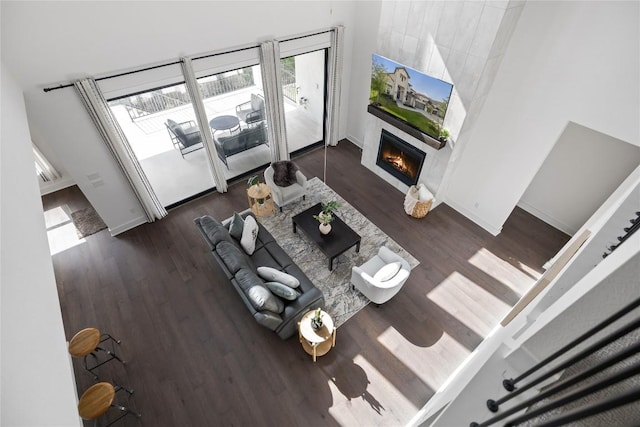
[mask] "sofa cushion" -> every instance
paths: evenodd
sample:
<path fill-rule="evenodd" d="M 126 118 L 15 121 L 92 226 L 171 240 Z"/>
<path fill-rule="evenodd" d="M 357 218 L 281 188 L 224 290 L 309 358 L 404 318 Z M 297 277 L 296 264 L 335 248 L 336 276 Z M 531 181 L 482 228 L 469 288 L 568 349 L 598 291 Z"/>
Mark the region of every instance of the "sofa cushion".
<path fill-rule="evenodd" d="M 266 282 L 265 285 L 272 293 L 286 300 L 292 301 L 293 300 L 300 296 L 300 293 L 294 289 L 288 286 L 278 282 Z"/>
<path fill-rule="evenodd" d="M 219 221 L 209 216 L 203 216 L 200 220 L 200 224 L 203 230 L 206 235 L 212 246 L 212 247 L 216 247 L 218 243 L 224 240 L 231 242 L 232 241 L 228 231 Z"/>
<path fill-rule="evenodd" d="M 287 187 L 296 183 L 297 181 L 296 173 L 298 169 L 294 162 L 284 160 L 286 161 L 281 161 L 273 162 L 271 166 L 272 166 L 274 173 L 273 180 L 276 185 L 280 187 Z"/>
<path fill-rule="evenodd" d="M 237 240 L 240 241 L 243 232 L 244 224 L 245 220 L 236 212 L 233 217 L 229 226 L 229 234 Z"/>
<path fill-rule="evenodd" d="M 393 278 L 400 270 L 403 265 L 399 262 L 392 262 L 394 263 L 389 263 L 380 268 L 373 276 L 374 279 L 382 282 L 387 281 Z"/>
<path fill-rule="evenodd" d="M 255 251 L 256 245 L 256 240 L 258 235 L 259 229 L 258 225 L 255 219 L 251 216 L 247 216 L 244 222 L 243 230 L 241 238 L 240 243 L 245 252 L 250 255 Z"/>
<path fill-rule="evenodd" d="M 265 286 L 259 285 L 250 287 L 246 294 L 249 300 L 255 309 L 259 311 L 265 310 L 277 313 L 282 313 L 284 309 L 284 303 L 273 295 Z"/>
<path fill-rule="evenodd" d="M 248 262 L 246 255 L 232 243 L 225 241 L 221 241 L 216 247 L 216 251 L 225 264 L 230 273 L 234 275 L 242 268 L 251 268 Z"/>
<path fill-rule="evenodd" d="M 235 275 L 235 279 L 239 286 L 243 291 L 246 295 L 249 289 L 254 286 L 263 286 L 264 282 L 256 274 L 249 266 L 249 268 L 243 267 L 238 270 Z"/>
<path fill-rule="evenodd" d="M 296 288 L 300 285 L 300 281 L 295 277 L 289 274 L 270 267 L 262 266 L 257 268 L 257 272 L 259 276 L 268 281 L 272 281 L 281 283 L 286 285 L 292 288 Z"/>

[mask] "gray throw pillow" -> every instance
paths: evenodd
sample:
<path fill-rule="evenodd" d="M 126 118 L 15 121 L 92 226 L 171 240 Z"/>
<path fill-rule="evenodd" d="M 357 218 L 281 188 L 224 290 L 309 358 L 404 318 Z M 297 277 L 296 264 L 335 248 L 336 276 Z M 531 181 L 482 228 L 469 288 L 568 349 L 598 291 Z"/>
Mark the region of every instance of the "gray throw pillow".
<path fill-rule="evenodd" d="M 281 283 L 291 288 L 296 288 L 300 285 L 300 281 L 296 277 L 289 274 L 285 272 L 280 271 L 274 268 L 265 266 L 261 266 L 257 268 L 257 274 L 262 278 L 267 281 L 273 281 Z"/>
<path fill-rule="evenodd" d="M 301 294 L 297 291 L 281 283 L 277 282 L 268 282 L 264 284 L 272 293 L 284 299 L 292 301 L 299 297 Z"/>
<path fill-rule="evenodd" d="M 284 303 L 273 295 L 266 287 L 259 285 L 250 288 L 247 292 L 247 296 L 254 308 L 259 311 L 265 310 L 277 313 L 282 313 L 284 310 Z"/>
<path fill-rule="evenodd" d="M 229 234 L 237 240 L 240 241 L 242 234 L 245 220 L 236 212 L 233 217 L 231 223 L 230 222 Z"/>

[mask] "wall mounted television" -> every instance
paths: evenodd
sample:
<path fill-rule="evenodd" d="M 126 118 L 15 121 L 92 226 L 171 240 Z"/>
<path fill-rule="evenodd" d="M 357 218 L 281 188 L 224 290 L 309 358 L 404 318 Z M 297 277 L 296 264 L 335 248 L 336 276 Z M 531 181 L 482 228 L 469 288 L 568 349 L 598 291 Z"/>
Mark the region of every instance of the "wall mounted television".
<path fill-rule="evenodd" d="M 452 91 L 453 85 L 379 55 L 373 54 L 369 105 L 368 112 L 419 139 L 437 149 L 444 147 L 446 141 L 440 139 L 440 134 Z"/>

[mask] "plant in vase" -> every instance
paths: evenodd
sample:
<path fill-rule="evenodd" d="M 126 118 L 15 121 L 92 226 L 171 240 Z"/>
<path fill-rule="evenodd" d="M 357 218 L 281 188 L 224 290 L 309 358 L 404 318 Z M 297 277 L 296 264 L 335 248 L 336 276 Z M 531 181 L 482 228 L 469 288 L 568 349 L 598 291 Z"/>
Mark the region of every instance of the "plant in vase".
<path fill-rule="evenodd" d="M 319 229 L 322 234 L 328 234 L 331 230 L 331 223 L 334 218 L 333 214 L 341 205 L 336 201 L 330 201 L 322 204 L 322 211 L 317 215 L 315 215 L 312 217 L 320 222 Z"/>
<path fill-rule="evenodd" d="M 252 176 L 248 179 L 247 184 L 249 188 L 255 185 L 259 193 L 260 191 L 261 193 L 261 186 L 262 184 L 260 180 L 259 176 L 255 175 L 253 176 Z M 265 200 L 264 198 L 259 198 L 258 200 L 257 198 L 258 206 L 263 207 Z"/>
<path fill-rule="evenodd" d="M 317 308 L 319 309 L 316 309 L 313 316 L 311 320 L 311 324 L 314 329 L 321 329 L 323 326 L 322 316 L 322 312 L 321 308 Z"/>
<path fill-rule="evenodd" d="M 450 135 L 450 134 L 449 130 L 445 128 L 441 128 L 439 132 L 439 140 L 445 142 L 447 142 Z"/>

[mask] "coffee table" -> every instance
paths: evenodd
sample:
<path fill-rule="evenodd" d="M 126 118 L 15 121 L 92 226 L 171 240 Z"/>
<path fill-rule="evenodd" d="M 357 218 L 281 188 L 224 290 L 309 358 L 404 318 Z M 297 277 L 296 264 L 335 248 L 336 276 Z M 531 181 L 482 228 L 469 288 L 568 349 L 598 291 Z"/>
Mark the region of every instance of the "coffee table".
<path fill-rule="evenodd" d="M 240 128 L 240 123 L 238 117 L 230 115 L 223 115 L 214 118 L 209 121 L 209 124 L 212 129 L 214 129 L 214 133 L 219 130 L 227 130 L 232 131 Z"/>
<path fill-rule="evenodd" d="M 355 245 L 356 254 L 360 248 L 361 237 L 346 224 L 334 213 L 333 215 L 334 219 L 331 223 L 332 228 L 329 234 L 323 235 L 318 229 L 319 223 L 313 216 L 321 212 L 323 206 L 319 203 L 292 217 L 293 228 L 293 232 L 296 233 L 298 227 L 306 233 L 319 248 L 329 259 L 329 270 L 333 270 L 333 260 Z"/>

